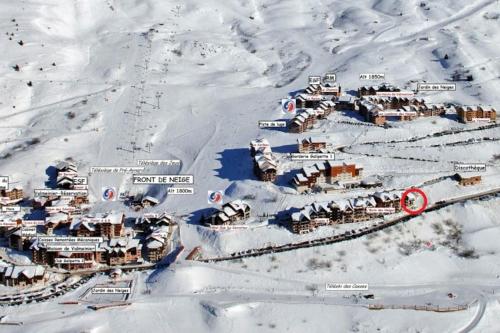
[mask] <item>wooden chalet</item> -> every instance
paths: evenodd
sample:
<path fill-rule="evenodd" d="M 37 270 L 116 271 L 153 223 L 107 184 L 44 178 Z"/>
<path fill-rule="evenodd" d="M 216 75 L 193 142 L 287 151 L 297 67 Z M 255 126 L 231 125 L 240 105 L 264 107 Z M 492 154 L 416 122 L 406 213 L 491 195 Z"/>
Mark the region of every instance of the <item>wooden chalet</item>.
<path fill-rule="evenodd" d="M 307 109 L 297 114 L 290 122 L 289 125 L 289 131 L 293 133 L 301 133 L 309 129 L 313 128 L 314 123 L 316 122 L 317 114 L 313 109 Z"/>
<path fill-rule="evenodd" d="M 337 83 L 326 83 L 324 84 L 310 84 L 304 91 L 304 93 L 310 95 L 331 96 L 335 96 L 337 97 L 341 95 L 341 86 Z"/>
<path fill-rule="evenodd" d="M 326 203 L 315 203 L 306 206 L 298 212 L 291 214 L 291 228 L 294 233 L 304 233 L 312 231 L 318 227 L 324 225 L 351 223 L 366 221 L 384 215 L 382 214 L 369 212 L 369 208 L 390 207 L 394 207 L 394 212 L 402 211 L 400 203 L 402 195 L 402 191 L 385 191 L 378 192 L 373 195 L 362 197 L 358 197 L 346 200 L 338 200 Z M 411 192 L 406 198 L 406 204 L 411 207 L 415 201 L 415 196 Z"/>
<path fill-rule="evenodd" d="M 21 251 L 28 250 L 30 246 L 31 242 L 32 236 L 27 236 L 23 234 L 22 227 L 17 227 L 9 230 L 5 233 L 5 237 L 7 238 L 8 244 L 9 247 L 18 251 Z"/>
<path fill-rule="evenodd" d="M 340 96 L 340 86 L 336 85 L 329 86 L 317 85 L 309 85 L 303 92 L 299 94 L 295 97 L 296 103 L 297 108 L 319 108 L 322 102 L 331 101 L 336 96 Z"/>
<path fill-rule="evenodd" d="M 273 154 L 269 144 L 266 139 L 258 139 L 250 142 L 250 150 L 253 157 L 253 172 L 260 180 L 265 181 L 269 181 L 273 182 L 276 180 L 278 169 L 278 162 Z"/>
<path fill-rule="evenodd" d="M 68 270 L 88 269 L 92 268 L 95 263 L 106 263 L 105 249 L 98 246 L 94 243 L 85 243 L 79 242 L 78 245 L 86 245 L 94 247 L 95 249 L 76 252 L 60 251 L 54 251 L 50 249 L 48 244 L 43 243 L 43 240 L 39 238 L 35 238 L 30 248 L 32 255 L 32 261 L 37 264 L 53 266 Z M 83 263 L 56 263 L 56 258 L 69 259 L 83 259 Z M 75 245 L 74 243 L 70 243 L 58 242 L 57 245 L 64 245 L 68 246 Z"/>
<path fill-rule="evenodd" d="M 25 213 L 22 211 L 18 212 L 13 212 L 5 213 L 0 215 L 0 222 L 3 226 L 0 226 L 0 236 L 3 237 L 7 237 L 8 234 L 11 230 L 22 226 L 23 217 Z"/>
<path fill-rule="evenodd" d="M 145 214 L 144 216 L 136 218 L 135 224 L 135 228 L 143 232 L 150 232 L 155 229 L 162 227 L 168 227 L 172 226 L 176 224 L 172 216 L 165 213 L 160 214 Z"/>
<path fill-rule="evenodd" d="M 59 175 L 56 180 L 56 187 L 60 189 L 73 189 L 74 187 L 74 175 L 68 175 L 62 174 L 64 175 Z"/>
<path fill-rule="evenodd" d="M 358 102 L 359 111 L 360 115 L 362 115 L 367 122 L 371 122 L 378 125 L 382 125 L 386 122 L 386 118 L 383 116 L 379 116 L 378 112 L 383 110 L 383 108 L 382 107 L 367 100 L 363 99 Z"/>
<path fill-rule="evenodd" d="M 44 266 L 36 265 L 12 265 L 10 266 L 0 267 L 0 278 L 3 284 L 7 286 L 15 287 L 24 287 L 44 282 L 48 280 Z"/>
<path fill-rule="evenodd" d="M 379 105 L 384 109 L 399 109 L 405 106 L 411 106 L 409 105 L 418 106 L 425 106 L 425 100 L 416 98 L 400 97 L 394 97 L 372 96 L 364 98 L 374 104 Z"/>
<path fill-rule="evenodd" d="M 455 174 L 454 177 L 458 182 L 460 186 L 473 186 L 481 183 L 482 177 L 479 175 L 466 177 L 460 174 Z"/>
<path fill-rule="evenodd" d="M 124 265 L 141 261 L 138 259 L 142 259 L 142 252 L 141 245 L 139 239 L 125 238 L 114 238 L 103 244 L 102 243 L 100 248 L 105 250 L 104 253 L 105 258 L 108 265 Z"/>
<path fill-rule="evenodd" d="M 145 250 L 146 248 L 146 257 L 149 262 L 157 262 L 161 260 L 169 253 L 171 249 L 170 244 L 170 230 L 167 226 L 155 229 L 151 234 L 146 237 Z"/>
<path fill-rule="evenodd" d="M 341 188 L 349 188 L 357 186 L 360 183 L 359 180 L 362 175 L 363 168 L 355 165 L 356 164 L 347 164 L 335 165 L 330 161 L 329 161 L 315 163 L 315 165 L 303 167 L 299 173 L 294 176 L 292 183 L 298 192 L 302 192 L 308 189 L 311 189 L 317 186 L 332 185 L 335 183 Z"/>
<path fill-rule="evenodd" d="M 211 215 L 205 218 L 204 223 L 212 225 L 225 225 L 232 224 L 248 219 L 250 216 L 251 208 L 249 204 L 242 200 L 235 200 L 228 203 L 224 204 L 220 210 L 216 211 Z"/>
<path fill-rule="evenodd" d="M 400 88 L 387 83 L 380 84 L 382 85 L 366 86 L 360 87 L 358 90 L 358 95 L 359 97 L 371 95 L 376 95 L 378 91 L 379 92 L 400 92 L 401 90 Z"/>
<path fill-rule="evenodd" d="M 250 152 L 252 157 L 254 157 L 258 154 L 271 154 L 272 152 L 271 147 L 267 139 L 263 138 L 259 138 L 261 139 L 252 140 L 250 144 Z"/>
<path fill-rule="evenodd" d="M 24 196 L 23 189 L 20 187 L 14 187 L 9 190 L 5 190 L 5 189 L 0 190 L 0 196 L 6 198 L 7 198 L 12 201 L 17 201 L 17 202 L 23 199 L 23 194 Z"/>
<path fill-rule="evenodd" d="M 58 176 L 62 174 L 72 174 L 76 175 L 78 171 L 76 164 L 66 161 L 61 161 L 63 162 L 59 162 L 55 167 L 57 171 Z"/>
<path fill-rule="evenodd" d="M 495 108 L 479 105 L 475 106 L 456 106 L 454 107 L 458 117 L 459 121 L 464 123 L 475 122 L 496 122 L 496 112 Z"/>
<path fill-rule="evenodd" d="M 159 204 L 160 201 L 156 198 L 151 196 L 144 196 L 141 201 L 142 207 L 146 208 L 151 207 L 153 207 Z"/>
<path fill-rule="evenodd" d="M 125 215 L 122 213 L 107 213 L 103 214 L 90 215 L 74 218 L 70 226 L 70 233 L 75 236 L 80 237 L 101 237 L 109 239 L 120 237 L 122 237 L 124 233 L 124 225 Z"/>
<path fill-rule="evenodd" d="M 318 119 L 322 119 L 327 117 L 328 116 L 334 111 L 335 111 L 335 106 L 336 104 L 332 101 L 324 101 L 320 103 L 319 108 L 315 109 L 316 116 Z"/>
<path fill-rule="evenodd" d="M 375 216 L 367 213 L 367 208 L 373 208 L 377 207 L 376 199 L 372 196 L 368 196 L 366 197 L 359 197 L 349 200 L 350 205 L 352 208 L 352 214 L 348 218 L 348 223 L 356 222 L 360 222 L 372 219 Z"/>
<path fill-rule="evenodd" d="M 325 139 L 318 138 L 314 137 L 308 137 L 310 138 L 298 139 L 297 138 L 298 146 L 298 151 L 299 153 L 303 153 L 320 152 L 326 149 L 327 144 Z"/>
<path fill-rule="evenodd" d="M 59 212 L 57 213 L 51 214 L 45 218 L 45 222 L 44 226 L 46 234 L 48 235 L 52 235 L 54 230 L 59 229 L 57 228 L 68 226 L 71 224 L 72 220 L 72 215 L 63 212 Z"/>
<path fill-rule="evenodd" d="M 335 110 L 341 110 L 354 111 L 355 109 L 356 102 L 356 98 L 353 96 L 348 95 L 339 96 L 335 103 Z"/>

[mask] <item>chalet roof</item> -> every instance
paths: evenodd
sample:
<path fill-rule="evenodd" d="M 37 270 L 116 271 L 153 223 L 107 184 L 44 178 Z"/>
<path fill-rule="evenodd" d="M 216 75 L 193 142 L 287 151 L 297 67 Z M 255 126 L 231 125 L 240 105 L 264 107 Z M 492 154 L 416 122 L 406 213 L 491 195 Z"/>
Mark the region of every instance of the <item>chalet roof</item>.
<path fill-rule="evenodd" d="M 218 218 L 219 217 L 223 222 L 224 220 L 224 222 L 229 220 L 229 218 L 224 212 L 220 212 L 216 214 Z"/>
<path fill-rule="evenodd" d="M 250 208 L 250 206 L 247 202 L 238 199 L 227 203 L 222 206 L 223 208 L 228 207 L 235 211 L 244 211 Z"/>
<path fill-rule="evenodd" d="M 16 228 L 9 229 L 5 234 L 6 237 L 15 236 L 23 237 L 22 236 L 22 228 L 20 227 L 14 227 Z"/>
<path fill-rule="evenodd" d="M 142 202 L 144 203 L 144 202 L 148 201 L 156 205 L 157 203 L 158 205 L 160 201 L 158 199 L 151 196 L 146 196 L 142 198 Z"/>
<path fill-rule="evenodd" d="M 225 214 L 229 217 L 236 215 L 238 213 L 235 210 L 228 206 L 223 206 L 223 208 L 222 209 Z"/>
<path fill-rule="evenodd" d="M 69 205 L 72 200 L 72 197 L 59 197 L 58 199 L 52 200 L 52 207 L 62 206 L 66 206 Z"/>
<path fill-rule="evenodd" d="M 73 218 L 73 219 L 70 225 L 70 230 L 75 230 L 79 229 L 81 225 L 85 226 L 88 230 L 95 230 L 95 226 L 98 224 L 121 224 L 124 214 L 122 213 L 108 212 L 110 213 L 104 213 L 90 214 Z"/>
<path fill-rule="evenodd" d="M 139 239 L 135 239 L 120 237 L 122 238 L 113 238 L 107 241 L 100 244 L 100 248 L 104 249 L 108 252 L 114 253 L 121 252 L 125 252 L 133 248 L 138 248 L 140 247 L 140 243 Z"/>
<path fill-rule="evenodd" d="M 0 268 L 1 271 L 6 278 L 17 279 L 22 275 L 23 275 L 27 278 L 31 279 L 35 277 L 43 277 L 45 273 L 45 267 L 38 265 L 14 265 Z"/>
<path fill-rule="evenodd" d="M 157 237 L 163 238 L 167 238 L 167 237 L 169 233 L 169 228 L 164 226 L 160 226 L 162 227 L 156 227 L 146 238 L 146 239 L 153 238 L 159 238 Z"/>
<path fill-rule="evenodd" d="M 373 194 L 373 196 L 377 198 L 383 202 L 398 200 L 400 200 L 402 196 L 402 192 L 400 191 L 378 191 Z"/>
<path fill-rule="evenodd" d="M 304 114 L 308 116 L 306 117 L 310 117 L 315 115 L 315 109 L 307 108 L 309 109 L 305 109 L 301 114 Z"/>
<path fill-rule="evenodd" d="M 250 144 L 252 145 L 250 146 L 268 146 L 270 145 L 269 142 L 266 138 L 257 138 L 259 139 L 252 140 Z"/>
<path fill-rule="evenodd" d="M 266 171 L 272 169 L 276 169 L 278 164 L 277 161 L 273 155 L 263 155 L 257 154 L 254 159 L 258 166 L 261 171 Z"/>
<path fill-rule="evenodd" d="M 300 143 L 324 143 L 327 141 L 323 138 L 317 137 L 310 137 L 306 138 L 301 139 L 303 140 L 298 139 L 296 140 Z"/>
<path fill-rule="evenodd" d="M 62 212 L 57 212 L 59 213 L 52 214 L 46 217 L 45 222 L 45 224 L 52 223 L 58 223 L 67 221 L 69 216 L 66 214 Z"/>
<path fill-rule="evenodd" d="M 297 99 L 302 100 L 323 101 L 328 100 L 332 97 L 330 96 L 323 95 L 317 94 L 306 93 L 302 93 L 298 95 Z"/>
<path fill-rule="evenodd" d="M 324 162 L 316 162 L 314 165 L 314 166 L 317 170 L 322 171 L 326 170 L 326 167 Z"/>
<path fill-rule="evenodd" d="M 41 205 L 45 205 L 46 201 L 47 202 L 52 200 L 47 197 L 43 196 L 38 196 L 33 198 L 33 201 L 39 203 Z"/>
<path fill-rule="evenodd" d="M 314 166 L 306 166 L 304 167 L 303 167 L 302 171 L 306 177 L 311 177 L 313 173 L 317 173 L 320 171 Z"/>
<path fill-rule="evenodd" d="M 340 87 L 339 83 L 337 82 L 327 82 L 327 83 L 320 85 L 320 87 L 325 88 L 325 87 L 328 88 L 336 88 Z"/>
<path fill-rule="evenodd" d="M 304 122 L 307 118 L 306 116 L 302 114 L 298 114 L 294 119 L 295 122 Z"/>
<path fill-rule="evenodd" d="M 375 104 L 368 100 L 364 99 L 361 99 L 359 103 L 369 111 L 367 112 L 374 112 L 383 108 Z"/>
<path fill-rule="evenodd" d="M 338 96 L 337 102 L 340 103 L 354 103 L 356 97 L 348 95 L 343 95 L 339 97 Z"/>
<path fill-rule="evenodd" d="M 291 216 L 292 221 L 297 222 L 301 221 L 303 216 L 301 212 L 294 212 L 296 213 L 292 213 Z"/>
<path fill-rule="evenodd" d="M 61 161 L 56 165 L 56 169 L 59 171 L 63 171 L 68 170 L 75 171 L 76 173 L 77 169 L 77 166 L 73 163 L 65 161 Z"/>
<path fill-rule="evenodd" d="M 261 139 L 256 139 L 251 141 L 250 143 L 250 147 L 255 151 L 264 154 L 268 154 L 272 153 L 272 151 L 269 143 L 267 139 L 263 138 L 259 138 Z"/>
<path fill-rule="evenodd" d="M 67 175 L 57 176 L 57 184 L 66 183 L 74 183 L 74 177 L 72 177 Z"/>
<path fill-rule="evenodd" d="M 375 207 L 376 205 L 375 199 L 371 196 L 367 197 L 358 197 L 353 199 L 349 199 L 350 202 L 352 207 Z"/>
<path fill-rule="evenodd" d="M 300 182 L 306 182 L 308 180 L 302 173 L 298 173 L 293 177 L 295 178 Z"/>
<path fill-rule="evenodd" d="M 426 104 L 429 108 L 443 108 L 446 106 L 442 103 L 430 103 Z"/>
<path fill-rule="evenodd" d="M 330 204 L 330 207 L 338 207 L 340 211 L 351 210 L 352 208 L 352 206 L 350 201 L 345 199 L 339 199 L 334 201 L 333 200 Z"/>
<path fill-rule="evenodd" d="M 466 111 L 476 111 L 480 110 L 487 111 L 495 111 L 495 110 L 491 105 L 487 105 L 480 104 L 476 105 L 469 105 L 457 106 L 457 109 L 460 108 L 464 109 Z"/>
<path fill-rule="evenodd" d="M 146 247 L 149 249 L 157 249 L 163 247 L 165 243 L 165 241 L 161 239 L 159 239 L 153 238 L 155 239 L 151 239 L 147 242 Z"/>
<path fill-rule="evenodd" d="M 391 84 L 387 83 L 382 83 L 378 85 L 366 86 L 360 87 L 368 90 L 372 89 L 376 91 L 382 90 L 386 90 L 393 91 L 400 90 L 400 88 Z"/>
<path fill-rule="evenodd" d="M 329 212 L 332 210 L 329 207 L 329 203 L 327 202 L 322 202 L 316 203 L 316 202 L 312 204 L 313 209 L 318 213 L 322 211 Z"/>
<path fill-rule="evenodd" d="M 165 221 L 168 225 L 169 224 L 173 223 L 173 217 L 165 213 L 161 214 L 153 217 L 154 216 L 143 216 L 139 218 L 136 219 L 135 224 L 138 225 L 144 224 L 153 225 L 157 225 L 163 222 L 164 223 Z"/>
<path fill-rule="evenodd" d="M 13 212 L 3 213 L 0 215 L 0 221 L 3 222 L 11 222 L 15 223 L 18 220 L 22 220 L 24 216 L 25 212 L 21 211 L 17 212 Z"/>
<path fill-rule="evenodd" d="M 311 218 L 311 214 L 316 212 L 315 211 L 311 205 L 307 205 L 300 211 L 304 218 L 310 220 Z"/>

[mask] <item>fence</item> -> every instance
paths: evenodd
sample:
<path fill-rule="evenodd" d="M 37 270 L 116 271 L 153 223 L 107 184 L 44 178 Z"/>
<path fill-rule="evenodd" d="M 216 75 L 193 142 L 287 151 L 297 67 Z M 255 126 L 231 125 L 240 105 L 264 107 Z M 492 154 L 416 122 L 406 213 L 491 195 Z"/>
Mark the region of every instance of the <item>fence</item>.
<path fill-rule="evenodd" d="M 421 311 L 444 312 L 449 312 L 462 311 L 467 309 L 470 307 L 467 305 L 460 305 L 444 307 L 437 305 L 395 305 L 373 304 L 368 305 L 368 309 L 372 310 L 395 309 L 412 310 Z"/>

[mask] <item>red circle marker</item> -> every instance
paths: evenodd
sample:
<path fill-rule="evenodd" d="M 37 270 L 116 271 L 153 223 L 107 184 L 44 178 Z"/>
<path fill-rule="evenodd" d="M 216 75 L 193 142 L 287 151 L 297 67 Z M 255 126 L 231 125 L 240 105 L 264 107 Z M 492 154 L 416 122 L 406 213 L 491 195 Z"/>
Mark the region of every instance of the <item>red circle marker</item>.
<path fill-rule="evenodd" d="M 418 188 L 412 188 L 408 189 L 403 193 L 400 201 L 401 207 L 405 212 L 411 215 L 418 215 L 424 211 L 427 206 L 428 202 L 427 196 L 426 195 L 423 190 L 422 190 Z M 411 193 L 417 193 L 422 196 L 424 202 L 423 203 L 422 207 L 416 210 L 412 210 L 406 206 L 406 201 L 405 203 L 407 196 Z"/>

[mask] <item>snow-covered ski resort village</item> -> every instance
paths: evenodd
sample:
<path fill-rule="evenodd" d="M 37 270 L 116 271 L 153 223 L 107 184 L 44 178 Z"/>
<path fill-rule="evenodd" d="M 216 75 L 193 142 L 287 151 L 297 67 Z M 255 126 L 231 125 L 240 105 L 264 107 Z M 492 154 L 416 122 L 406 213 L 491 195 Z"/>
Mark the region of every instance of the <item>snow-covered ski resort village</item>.
<path fill-rule="evenodd" d="M 500 105 L 500 3 L 495 0 L 364 0 L 360 1 L 194 0 L 21 0 L 0 2 L 0 272 L 0 331 L 13 332 L 494 332 L 500 331 L 500 123 L 497 118 Z"/>

